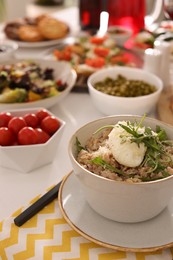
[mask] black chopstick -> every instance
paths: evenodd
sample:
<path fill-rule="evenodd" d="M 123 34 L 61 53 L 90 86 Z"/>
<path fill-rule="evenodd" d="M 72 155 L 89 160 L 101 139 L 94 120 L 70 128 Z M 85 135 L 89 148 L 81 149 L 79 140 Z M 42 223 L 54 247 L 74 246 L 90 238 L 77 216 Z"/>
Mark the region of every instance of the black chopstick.
<path fill-rule="evenodd" d="M 36 214 L 42 209 L 56 198 L 57 198 L 59 190 L 61 183 L 60 181 L 58 184 L 51 189 L 41 197 L 34 203 L 30 206 L 14 219 L 14 221 L 15 225 L 20 226 L 22 225 Z"/>

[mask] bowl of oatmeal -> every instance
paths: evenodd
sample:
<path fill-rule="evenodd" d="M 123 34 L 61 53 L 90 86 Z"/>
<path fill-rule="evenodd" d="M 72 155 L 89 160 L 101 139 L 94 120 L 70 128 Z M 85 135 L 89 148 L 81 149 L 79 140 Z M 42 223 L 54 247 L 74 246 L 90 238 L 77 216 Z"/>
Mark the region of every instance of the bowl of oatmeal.
<path fill-rule="evenodd" d="M 72 136 L 69 143 L 69 155 L 75 175 L 79 180 L 79 184 L 82 187 L 86 200 L 93 209 L 102 216 L 115 221 L 132 223 L 144 221 L 155 217 L 163 211 L 167 206 L 173 195 L 173 127 L 155 119 L 143 116 L 121 115 L 114 116 L 104 117 L 88 123 L 77 130 Z"/>

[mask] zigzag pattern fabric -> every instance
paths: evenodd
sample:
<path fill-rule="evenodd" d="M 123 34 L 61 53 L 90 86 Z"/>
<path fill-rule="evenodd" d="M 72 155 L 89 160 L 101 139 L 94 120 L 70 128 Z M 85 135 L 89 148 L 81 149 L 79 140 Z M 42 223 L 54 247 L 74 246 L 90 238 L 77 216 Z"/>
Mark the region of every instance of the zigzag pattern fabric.
<path fill-rule="evenodd" d="M 24 207 L 18 210 L 10 217 L 0 223 L 0 260 L 23 260 L 27 259 L 34 260 L 121 260 L 173 260 L 173 249 L 166 249 L 155 252 L 143 253 L 122 252 L 103 247 L 88 240 L 83 237 L 71 228 L 70 226 L 63 217 L 58 206 L 58 199 L 56 199 L 21 227 L 17 227 L 14 223 L 14 218 L 24 210 Z M 38 197 L 31 201 L 32 204 Z"/>

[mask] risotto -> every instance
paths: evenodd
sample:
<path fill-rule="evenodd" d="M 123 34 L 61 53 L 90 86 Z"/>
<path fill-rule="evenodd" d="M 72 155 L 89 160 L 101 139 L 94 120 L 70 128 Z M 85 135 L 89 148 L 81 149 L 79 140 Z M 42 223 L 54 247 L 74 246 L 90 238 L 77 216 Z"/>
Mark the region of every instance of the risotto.
<path fill-rule="evenodd" d="M 149 127 L 142 126 L 144 118 L 143 118 L 140 123 L 134 123 L 123 121 L 119 122 L 115 125 L 104 126 L 94 133 L 93 134 L 86 143 L 84 148 L 80 143 L 80 139 L 76 138 L 76 143 L 78 150 L 77 160 L 81 166 L 93 173 L 112 180 L 131 182 L 141 182 L 152 181 L 167 177 L 173 174 L 173 141 L 169 140 L 164 130 L 157 126 L 155 132 Z"/>

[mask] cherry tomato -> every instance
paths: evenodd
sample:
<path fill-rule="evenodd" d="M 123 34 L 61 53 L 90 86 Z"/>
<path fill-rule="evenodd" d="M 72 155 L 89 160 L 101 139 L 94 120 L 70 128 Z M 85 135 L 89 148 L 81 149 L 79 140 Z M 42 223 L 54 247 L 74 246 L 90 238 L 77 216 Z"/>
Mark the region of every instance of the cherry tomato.
<path fill-rule="evenodd" d="M 6 127 L 1 127 L 0 130 L 0 145 L 3 146 L 7 146 L 12 145 L 15 140 L 15 139 L 14 135 L 12 131 Z"/>
<path fill-rule="evenodd" d="M 32 126 L 30 127 L 36 128 L 38 125 L 39 121 L 37 116 L 33 113 L 29 113 L 25 115 L 23 116 L 25 117 L 23 117 L 27 125 L 28 126 Z"/>
<path fill-rule="evenodd" d="M 101 37 L 97 36 L 93 36 L 90 38 L 90 42 L 94 44 L 102 44 L 107 38 L 107 36 Z"/>
<path fill-rule="evenodd" d="M 111 58 L 111 63 L 114 64 L 127 64 L 129 62 L 129 58 L 125 55 L 123 54 L 119 54 L 121 55 L 116 55 Z"/>
<path fill-rule="evenodd" d="M 110 50 L 108 48 L 102 47 L 97 47 L 94 49 L 94 53 L 99 56 L 104 57 L 105 57 L 109 54 Z"/>
<path fill-rule="evenodd" d="M 20 145 L 27 145 L 36 144 L 38 140 L 38 138 L 37 140 L 38 136 L 35 130 L 31 127 L 25 126 L 27 127 L 23 127 L 18 133 L 18 141 Z"/>
<path fill-rule="evenodd" d="M 46 117 L 50 115 L 47 110 L 43 109 L 39 110 L 36 112 L 36 115 L 40 123 L 45 117 Z"/>
<path fill-rule="evenodd" d="M 100 68 L 104 66 L 105 64 L 105 60 L 101 57 L 97 57 L 95 58 L 89 58 L 85 60 L 85 63 L 89 66 L 96 68 Z"/>
<path fill-rule="evenodd" d="M 145 42 L 141 43 L 143 42 L 137 42 L 136 41 L 135 46 L 143 50 L 147 49 L 148 48 L 153 48 L 153 45 L 148 43 L 143 43 Z"/>
<path fill-rule="evenodd" d="M 55 133 L 58 129 L 60 127 L 60 123 L 58 119 L 53 116 L 48 116 L 44 118 L 41 123 L 41 128 L 46 132 L 51 135 Z"/>
<path fill-rule="evenodd" d="M 50 137 L 51 136 L 40 128 L 36 128 L 35 130 L 37 134 L 37 140 L 38 138 L 37 143 L 39 144 L 44 143 L 48 141 Z"/>
<path fill-rule="evenodd" d="M 9 121 L 8 126 L 8 128 L 14 132 L 15 134 L 19 134 L 18 133 L 23 127 L 27 126 L 27 125 L 23 117 L 14 117 Z"/>
<path fill-rule="evenodd" d="M 7 127 L 8 126 L 8 122 L 12 119 L 12 117 L 11 113 L 7 112 L 1 112 L 0 115 L 0 127 Z"/>
<path fill-rule="evenodd" d="M 63 60 L 70 61 L 72 57 L 71 52 L 72 51 L 66 50 L 60 50 L 62 51 L 58 50 L 54 50 L 54 54 L 57 59 L 59 60 Z"/>

